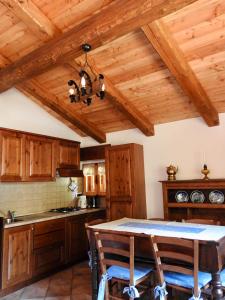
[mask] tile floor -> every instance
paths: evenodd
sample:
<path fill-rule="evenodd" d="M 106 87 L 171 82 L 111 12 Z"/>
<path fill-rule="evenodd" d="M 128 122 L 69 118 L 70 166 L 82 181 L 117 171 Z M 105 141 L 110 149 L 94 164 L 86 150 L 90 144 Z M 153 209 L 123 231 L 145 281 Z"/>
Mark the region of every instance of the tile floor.
<path fill-rule="evenodd" d="M 0 297 L 1 300 L 91 300 L 91 276 L 89 268 L 87 262 L 83 262 L 70 268 L 55 274 L 51 276 L 37 282 L 20 290 L 9 295 L 4 297 Z"/>

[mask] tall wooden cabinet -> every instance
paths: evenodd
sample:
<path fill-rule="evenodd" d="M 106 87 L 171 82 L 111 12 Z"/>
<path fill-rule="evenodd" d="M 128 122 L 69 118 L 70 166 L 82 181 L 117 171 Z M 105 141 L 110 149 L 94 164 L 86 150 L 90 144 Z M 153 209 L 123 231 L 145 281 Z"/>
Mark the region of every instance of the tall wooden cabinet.
<path fill-rule="evenodd" d="M 145 185 L 144 169 L 143 146 L 136 144 L 124 144 L 126 145 L 113 146 L 106 149 L 106 158 L 107 198 L 107 207 L 108 217 L 112 220 L 124 217 L 137 218 L 146 218 L 146 208 Z"/>
<path fill-rule="evenodd" d="M 4 245 L 3 250 L 3 266 L 2 287 L 6 288 L 29 279 L 32 277 L 32 266 L 31 262 L 33 229 L 32 225 L 24 225 L 26 226 L 21 226 L 9 229 L 4 231 L 3 244 Z"/>

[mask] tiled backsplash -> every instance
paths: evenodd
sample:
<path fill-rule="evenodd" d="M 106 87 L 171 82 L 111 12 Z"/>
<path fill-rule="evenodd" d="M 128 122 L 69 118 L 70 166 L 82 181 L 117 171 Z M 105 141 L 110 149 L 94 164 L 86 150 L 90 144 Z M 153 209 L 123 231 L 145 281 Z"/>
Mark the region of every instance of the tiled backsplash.
<path fill-rule="evenodd" d="M 53 208 L 61 207 L 71 205 L 73 204 L 73 199 L 72 192 L 68 190 L 69 178 L 57 178 L 55 182 L 19 183 L 0 183 L 0 215 L 5 217 L 9 209 L 16 212 L 16 216 L 41 212 L 47 211 Z M 73 178 L 82 190 L 81 183 L 82 179 L 78 178 Z"/>

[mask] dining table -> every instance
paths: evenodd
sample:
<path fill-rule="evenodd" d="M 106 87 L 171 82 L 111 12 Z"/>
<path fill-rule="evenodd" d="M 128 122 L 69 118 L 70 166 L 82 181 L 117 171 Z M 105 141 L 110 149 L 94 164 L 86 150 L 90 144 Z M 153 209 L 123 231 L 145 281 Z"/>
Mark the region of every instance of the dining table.
<path fill-rule="evenodd" d="M 199 241 L 199 270 L 202 271 L 211 273 L 212 277 L 212 288 L 211 293 L 214 300 L 224 299 L 220 273 L 225 264 L 225 226 L 221 226 L 201 224 L 186 223 L 173 221 L 160 221 L 141 219 L 124 218 L 92 226 L 89 226 L 91 240 L 90 244 L 92 277 L 92 300 L 97 300 L 99 275 L 98 270 L 98 253 L 96 247 L 94 233 L 96 232 L 115 233 L 130 236 L 134 236 L 135 246 L 135 258 L 143 262 L 154 262 L 154 258 L 150 240 L 150 235 L 169 237 L 182 238 Z"/>

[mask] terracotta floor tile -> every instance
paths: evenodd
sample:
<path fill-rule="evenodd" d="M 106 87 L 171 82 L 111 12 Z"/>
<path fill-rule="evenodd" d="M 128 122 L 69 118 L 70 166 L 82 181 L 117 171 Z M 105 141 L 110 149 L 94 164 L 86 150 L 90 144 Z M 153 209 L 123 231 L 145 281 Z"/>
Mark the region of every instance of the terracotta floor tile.
<path fill-rule="evenodd" d="M 0 300 L 91 300 L 91 274 L 87 262 L 83 262 L 85 263 L 80 263 L 72 267 L 65 270 L 59 272 L 45 279 L 39 281 L 3 298 L 0 298 Z"/>
<path fill-rule="evenodd" d="M 46 278 L 26 287 L 25 287 L 20 299 L 24 299 L 22 300 L 29 299 L 34 299 L 39 298 L 37 299 L 43 298 L 45 297 L 49 286 L 50 280 L 50 278 Z"/>
<path fill-rule="evenodd" d="M 21 296 L 21 293 L 22 295 L 24 289 L 21 289 L 4 297 L 0 297 L 1 300 L 19 300 Z"/>
<path fill-rule="evenodd" d="M 45 300 L 71 300 L 71 296 L 67 296 L 63 297 L 59 296 L 60 297 L 46 297 Z"/>
<path fill-rule="evenodd" d="M 47 293 L 47 297 L 65 296 L 67 296 L 71 295 L 72 283 L 71 279 L 56 278 L 52 278 L 50 281 L 49 287 Z"/>
<path fill-rule="evenodd" d="M 91 300 L 92 299 L 91 295 L 85 294 L 75 294 L 71 296 L 71 300 Z"/>

